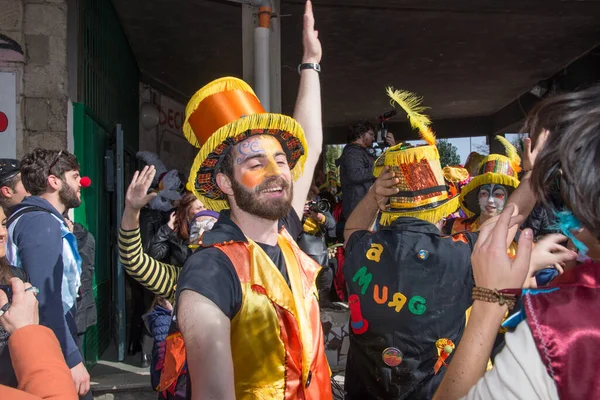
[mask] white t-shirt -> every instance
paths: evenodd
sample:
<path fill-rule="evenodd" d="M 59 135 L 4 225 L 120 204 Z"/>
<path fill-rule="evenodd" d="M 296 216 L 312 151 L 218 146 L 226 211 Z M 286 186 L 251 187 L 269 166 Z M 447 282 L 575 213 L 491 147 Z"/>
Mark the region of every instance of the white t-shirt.
<path fill-rule="evenodd" d="M 517 327 L 514 333 L 506 333 L 506 346 L 495 359 L 494 368 L 486 373 L 469 392 L 465 399 L 470 400 L 482 399 L 491 400 L 507 400 L 518 399 L 529 400 L 542 399 L 559 400 L 555 381 L 549 376 L 538 352 L 529 327 L 526 322 L 522 322 Z"/>

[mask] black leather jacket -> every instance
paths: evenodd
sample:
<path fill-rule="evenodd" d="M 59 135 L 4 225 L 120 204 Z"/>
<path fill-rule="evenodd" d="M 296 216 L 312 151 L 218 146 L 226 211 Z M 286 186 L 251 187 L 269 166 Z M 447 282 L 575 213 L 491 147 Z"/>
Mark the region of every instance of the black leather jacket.
<path fill-rule="evenodd" d="M 192 254 L 192 250 L 188 246 L 187 241 L 182 239 L 166 224 L 162 225 L 150 241 L 148 251 L 148 255 L 156 260 L 177 266 L 182 267 L 187 259 Z"/>

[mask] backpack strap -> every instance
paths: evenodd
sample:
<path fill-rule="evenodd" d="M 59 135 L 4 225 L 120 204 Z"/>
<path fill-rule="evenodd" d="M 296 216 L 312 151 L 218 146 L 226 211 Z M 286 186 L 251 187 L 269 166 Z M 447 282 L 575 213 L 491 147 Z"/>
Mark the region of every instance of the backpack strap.
<path fill-rule="evenodd" d="M 37 206 L 29 206 L 31 207 L 26 207 L 19 210 L 11 215 L 7 221 L 7 228 L 24 214 L 31 212 L 39 211 L 48 213 L 52 213 L 50 211 L 41 207 Z"/>

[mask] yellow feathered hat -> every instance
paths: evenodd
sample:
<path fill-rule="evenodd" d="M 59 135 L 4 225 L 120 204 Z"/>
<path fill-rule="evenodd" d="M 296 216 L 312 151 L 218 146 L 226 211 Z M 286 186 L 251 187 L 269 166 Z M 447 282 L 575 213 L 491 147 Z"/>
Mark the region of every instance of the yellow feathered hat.
<path fill-rule="evenodd" d="M 422 99 L 409 92 L 396 90 L 390 87 L 387 92 L 393 106 L 400 106 L 407 114 L 411 126 L 419 130 L 420 137 L 428 143 L 426 145 L 414 146 L 400 144 L 390 147 L 376 160 L 374 168 L 374 175 L 378 177 L 384 166 L 390 166 L 396 176 L 400 181 L 397 186 L 400 191 L 390 198 L 388 208 L 382 212 L 381 225 L 388 225 L 395 221 L 398 217 L 405 216 L 418 218 L 432 223 L 436 223 L 459 208 L 458 195 L 451 196 L 448 192 L 448 188 L 441 168 L 435 135 L 430 128 L 431 121 L 423 112 L 427 108 L 421 105 Z"/>
<path fill-rule="evenodd" d="M 219 188 L 216 182 L 216 176 L 220 168 L 220 163 L 223 157 L 231 147 L 252 136 L 259 135 L 271 135 L 279 140 L 287 158 L 294 180 L 302 175 L 307 155 L 307 145 L 303 129 L 297 121 L 288 116 L 266 112 L 251 87 L 241 79 L 226 77 L 211 82 L 195 93 L 186 107 L 186 116 L 183 128 L 184 135 L 191 144 L 200 148 L 193 164 L 187 185 L 196 196 L 211 210 L 218 211 L 229 207 L 226 197 Z"/>
<path fill-rule="evenodd" d="M 491 154 L 482 159 L 477 168 L 477 173 L 468 184 L 463 187 L 460 194 L 461 207 L 469 218 L 480 213 L 480 207 L 478 201 L 478 188 L 483 185 L 490 184 L 498 184 L 507 187 L 509 194 L 519 185 L 518 174 L 521 170 L 520 164 L 521 160 L 514 146 L 502 136 L 497 136 L 496 139 L 502 143 L 505 149 L 507 156 L 498 154 Z"/>

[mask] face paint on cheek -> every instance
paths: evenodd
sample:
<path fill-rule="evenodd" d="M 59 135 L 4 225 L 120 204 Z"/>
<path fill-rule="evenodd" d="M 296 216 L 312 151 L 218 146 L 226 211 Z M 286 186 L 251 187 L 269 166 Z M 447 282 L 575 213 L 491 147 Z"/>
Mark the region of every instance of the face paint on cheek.
<path fill-rule="evenodd" d="M 253 170 L 247 170 L 243 171 L 240 181 L 247 189 L 252 190 L 264 182 L 266 177 L 279 176 L 282 172 L 275 158 L 277 154 L 283 153 L 281 145 L 276 138 L 269 136 L 261 136 L 248 139 L 240 144 L 237 150 L 239 154 L 237 158 L 242 165 L 247 157 L 256 154 L 265 154 L 262 160 L 263 166 Z"/>
<path fill-rule="evenodd" d="M 502 185 L 493 185 L 492 190 L 493 196 L 491 196 L 497 209 L 498 213 L 501 213 L 506 203 L 506 190 L 504 186 Z"/>
<path fill-rule="evenodd" d="M 245 171 L 242 175 L 241 179 L 241 183 L 248 189 L 252 190 L 262 183 L 264 181 L 265 173 L 264 169 L 261 169 L 257 171 L 250 171 L 252 170 Z"/>

